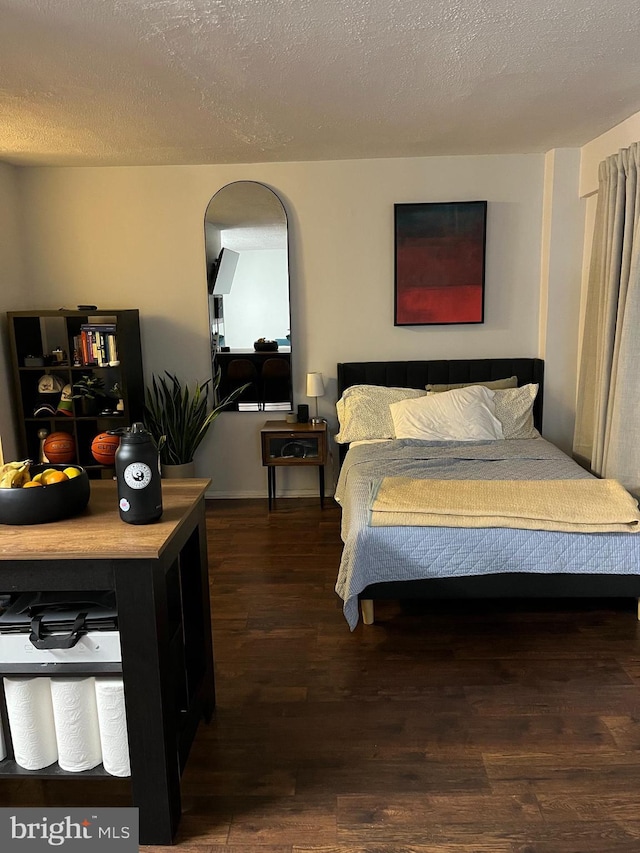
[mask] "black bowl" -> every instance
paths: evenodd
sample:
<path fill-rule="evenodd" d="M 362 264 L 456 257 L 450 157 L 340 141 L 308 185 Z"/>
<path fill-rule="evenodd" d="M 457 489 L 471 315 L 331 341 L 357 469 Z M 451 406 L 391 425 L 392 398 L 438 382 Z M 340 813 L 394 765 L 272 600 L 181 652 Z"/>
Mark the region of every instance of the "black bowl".
<path fill-rule="evenodd" d="M 278 351 L 278 346 L 279 346 L 277 341 L 265 341 L 261 342 L 257 341 L 254 344 L 254 351 L 259 352 L 273 352 Z"/>
<path fill-rule="evenodd" d="M 0 489 L 0 524 L 23 525 L 37 524 L 57 521 L 72 517 L 83 511 L 88 503 L 90 495 L 89 479 L 86 470 L 75 465 L 50 464 L 33 465 L 30 470 L 32 477 L 48 468 L 63 470 L 68 467 L 80 468 L 82 474 L 67 481 L 33 488 L 22 488 Z"/>

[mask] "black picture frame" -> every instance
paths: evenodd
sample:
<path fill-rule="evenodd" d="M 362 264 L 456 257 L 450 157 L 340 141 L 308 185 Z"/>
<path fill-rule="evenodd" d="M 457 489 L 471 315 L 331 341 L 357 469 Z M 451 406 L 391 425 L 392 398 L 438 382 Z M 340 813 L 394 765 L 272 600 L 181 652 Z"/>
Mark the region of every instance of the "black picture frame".
<path fill-rule="evenodd" d="M 455 202 L 398 203 L 394 205 L 395 262 L 394 267 L 394 326 L 430 325 L 479 324 L 484 322 L 485 269 L 487 201 Z"/>

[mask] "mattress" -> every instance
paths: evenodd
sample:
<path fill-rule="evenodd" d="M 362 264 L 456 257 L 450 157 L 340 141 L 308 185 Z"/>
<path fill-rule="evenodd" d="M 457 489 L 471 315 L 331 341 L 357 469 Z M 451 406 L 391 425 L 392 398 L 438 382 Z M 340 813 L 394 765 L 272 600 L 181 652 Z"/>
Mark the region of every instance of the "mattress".
<path fill-rule="evenodd" d="M 358 623 L 358 595 L 371 583 L 511 572 L 593 574 L 638 574 L 640 543 L 638 536 L 628 534 L 570 533 L 508 528 L 372 527 L 369 523 L 371 495 L 385 475 L 440 479 L 529 480 L 591 478 L 590 474 L 553 445 L 542 438 L 521 440 L 468 442 L 431 442 L 416 440 L 399 440 L 353 447 L 347 452 L 334 496 L 343 509 L 341 532 L 344 546 L 335 590 L 343 600 L 344 615 L 352 631 Z"/>

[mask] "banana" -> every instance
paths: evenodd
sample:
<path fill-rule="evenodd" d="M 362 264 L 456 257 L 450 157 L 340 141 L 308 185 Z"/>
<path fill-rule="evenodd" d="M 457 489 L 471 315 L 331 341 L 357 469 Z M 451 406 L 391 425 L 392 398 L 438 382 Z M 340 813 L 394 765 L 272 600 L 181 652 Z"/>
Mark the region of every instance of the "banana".
<path fill-rule="evenodd" d="M 30 478 L 29 470 L 31 463 L 30 459 L 19 462 L 12 462 L 4 464 L 0 469 L 0 488 L 21 488 Z"/>
<path fill-rule="evenodd" d="M 15 480 L 20 476 L 20 472 L 17 470 L 10 470 L 4 474 L 0 480 L 0 488 L 13 488 Z"/>
<path fill-rule="evenodd" d="M 6 463 L 0 467 L 0 476 L 13 470 L 17 470 L 31 460 L 25 460 L 23 461 L 14 461 Z"/>
<path fill-rule="evenodd" d="M 1 477 L 0 482 L 0 487 L 5 489 L 13 487 L 14 480 L 19 474 L 18 470 L 10 470 Z"/>
<path fill-rule="evenodd" d="M 29 468 L 30 464 L 28 461 L 22 468 L 18 469 L 17 473 L 13 480 L 13 487 L 21 487 L 32 478 L 30 477 Z"/>

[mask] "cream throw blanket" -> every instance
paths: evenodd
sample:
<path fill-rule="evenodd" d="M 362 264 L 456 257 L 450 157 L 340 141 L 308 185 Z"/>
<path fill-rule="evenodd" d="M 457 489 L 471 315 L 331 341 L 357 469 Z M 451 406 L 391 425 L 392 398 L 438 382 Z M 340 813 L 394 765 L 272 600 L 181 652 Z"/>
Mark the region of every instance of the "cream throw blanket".
<path fill-rule="evenodd" d="M 608 479 L 545 480 L 439 480 L 402 477 L 384 477 L 372 498 L 370 526 L 385 526 L 500 527 L 569 532 L 600 533 L 634 533 L 640 531 L 640 514 L 637 503 L 618 481 Z"/>

